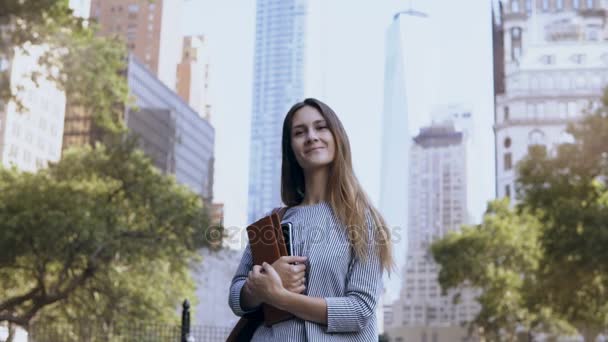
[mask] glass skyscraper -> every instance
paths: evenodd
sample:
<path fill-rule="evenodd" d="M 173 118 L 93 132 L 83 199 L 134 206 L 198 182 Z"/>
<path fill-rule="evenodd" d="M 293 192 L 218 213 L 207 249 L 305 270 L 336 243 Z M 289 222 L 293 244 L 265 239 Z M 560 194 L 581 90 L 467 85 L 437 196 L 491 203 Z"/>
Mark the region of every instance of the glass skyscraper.
<path fill-rule="evenodd" d="M 319 62 L 320 50 L 317 45 L 317 25 L 311 25 L 311 18 L 316 17 L 318 0 L 258 0 L 256 11 L 256 31 L 254 65 L 249 179 L 248 200 L 248 223 L 254 222 L 275 207 L 281 206 L 280 191 L 281 156 L 281 137 L 283 120 L 286 113 L 293 104 L 307 96 L 319 96 L 313 86 L 321 69 L 317 65 L 313 70 L 310 64 Z"/>

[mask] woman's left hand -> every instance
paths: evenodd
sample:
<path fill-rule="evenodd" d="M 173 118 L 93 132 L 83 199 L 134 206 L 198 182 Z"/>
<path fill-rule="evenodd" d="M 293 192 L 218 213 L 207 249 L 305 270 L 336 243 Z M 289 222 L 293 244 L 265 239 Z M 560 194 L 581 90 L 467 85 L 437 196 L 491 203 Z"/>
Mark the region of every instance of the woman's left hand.
<path fill-rule="evenodd" d="M 248 280 L 251 291 L 260 298 L 263 302 L 271 304 L 275 302 L 279 298 L 283 291 L 286 291 L 283 285 L 280 277 L 274 268 L 268 263 L 264 262 L 262 266 L 258 265 L 254 266 L 252 271 L 249 272 Z"/>

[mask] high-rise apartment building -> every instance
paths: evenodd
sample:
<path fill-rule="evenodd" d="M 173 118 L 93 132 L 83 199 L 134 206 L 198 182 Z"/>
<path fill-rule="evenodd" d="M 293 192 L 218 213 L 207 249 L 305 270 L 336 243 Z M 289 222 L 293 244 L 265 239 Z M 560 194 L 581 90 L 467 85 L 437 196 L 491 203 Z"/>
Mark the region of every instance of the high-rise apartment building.
<path fill-rule="evenodd" d="M 422 128 L 411 146 L 409 180 L 408 247 L 406 267 L 403 277 L 404 282 L 399 299 L 385 311 L 385 330 L 392 340 L 415 341 L 449 341 L 462 340 L 466 335 L 466 329 L 462 328 L 462 323 L 471 321 L 480 309 L 474 298 L 475 293 L 470 290 L 461 290 L 461 303 L 453 304 L 453 293 L 443 296 L 437 279 L 439 267 L 433 260 L 429 250 L 430 245 L 450 232 L 460 229 L 461 225 L 467 223 L 467 163 L 468 155 L 465 132 L 456 130 L 451 119 L 433 122 L 431 126 Z M 463 121 L 470 119 L 470 113 L 465 113 Z"/>
<path fill-rule="evenodd" d="M 321 16 L 321 2 L 317 0 L 258 0 L 256 7 L 256 23 L 253 89 L 248 200 L 248 222 L 253 222 L 272 209 L 281 205 L 280 192 L 281 152 L 281 136 L 283 120 L 288 109 L 295 103 L 307 97 L 316 97 L 322 99 L 323 79 L 321 42 L 323 22 Z"/>
<path fill-rule="evenodd" d="M 211 120 L 211 106 L 209 102 L 209 64 L 210 66 L 208 46 L 204 35 L 198 36 L 190 36 L 184 37 L 183 42 L 182 59 L 177 68 L 177 93 L 194 109 L 198 112 L 200 116 L 208 120 Z"/>
<path fill-rule="evenodd" d="M 551 150 L 555 145 L 572 139 L 566 131 L 567 124 L 599 106 L 602 91 L 608 83 L 608 28 L 606 14 L 608 2 L 601 0 L 502 0 L 494 10 L 495 103 L 496 193 L 498 197 L 516 195 L 516 164 L 527 154 L 529 145 L 539 145 Z"/>
<path fill-rule="evenodd" d="M 7 103 L 0 103 L 0 163 L 5 167 L 16 166 L 18 170 L 34 172 L 46 166 L 48 162 L 55 162 L 59 160 L 61 155 L 66 101 L 65 93 L 55 84 L 44 76 L 51 72 L 38 64 L 38 58 L 47 51 L 49 47 L 27 45 L 22 48 L 17 48 L 11 60 L 0 63 L 5 65 L 10 75 L 10 85 L 18 100 L 25 108 L 20 108 L 15 100 L 11 100 Z M 32 81 L 30 75 L 34 72 L 40 73 L 36 83 Z"/>
<path fill-rule="evenodd" d="M 181 0 L 91 0 L 90 15 L 93 20 L 97 21 L 100 27 L 100 34 L 106 36 L 116 36 L 125 38 L 129 52 L 133 54 L 163 82 L 172 90 L 176 90 L 176 69 L 181 57 L 182 47 L 181 49 L 182 40 L 179 17 Z"/>

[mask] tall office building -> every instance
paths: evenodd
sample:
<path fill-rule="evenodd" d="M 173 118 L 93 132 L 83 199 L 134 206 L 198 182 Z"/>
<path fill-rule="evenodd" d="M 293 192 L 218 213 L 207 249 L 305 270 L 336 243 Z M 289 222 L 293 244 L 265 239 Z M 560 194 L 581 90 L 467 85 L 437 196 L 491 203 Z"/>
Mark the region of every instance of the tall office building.
<path fill-rule="evenodd" d="M 597 108 L 604 88 L 608 83 L 608 26 L 606 22 L 606 10 L 608 3 L 602 0 L 511 0 L 498 2 L 494 12 L 495 100 L 496 192 L 498 197 L 516 195 L 516 164 L 527 154 L 529 145 L 540 145 L 550 150 L 557 144 L 572 139 L 565 131 L 568 122 L 581 117 L 585 111 Z"/>
<path fill-rule="evenodd" d="M 33 172 L 46 166 L 48 162 L 55 162 L 59 160 L 61 155 L 66 100 L 65 93 L 55 84 L 44 77 L 51 72 L 38 64 L 38 58 L 47 51 L 49 47 L 29 44 L 22 48 L 16 48 L 13 58 L 2 63 L 10 74 L 10 85 L 17 98 L 26 109 L 21 109 L 14 100 L 4 103 L 0 102 L 0 163 L 5 167 L 15 166 L 18 170 Z M 31 80 L 30 76 L 34 71 L 41 74 L 36 83 Z"/>
<path fill-rule="evenodd" d="M 126 123 L 130 133 L 139 136 L 142 149 L 153 161 L 159 169 L 167 173 L 174 174 L 178 182 L 188 187 L 206 201 L 206 204 L 210 206 L 213 195 L 213 176 L 215 131 L 208 121 L 200 117 L 198 113 L 174 92 L 161 82 L 132 55 L 129 60 L 127 75 L 130 91 L 136 99 L 135 108 L 126 108 Z"/>
<path fill-rule="evenodd" d="M 213 127 L 182 99 L 162 82 L 147 68 L 131 54 L 128 63 L 126 73 L 129 89 L 135 100 L 135 107 L 125 107 L 125 123 L 130 133 L 138 136 L 141 149 L 150 157 L 154 165 L 162 172 L 175 175 L 178 182 L 188 187 L 210 204 L 213 196 L 213 178 L 215 131 Z M 99 138 L 99 132 L 90 116 L 72 110 L 66 112 L 64 139 L 64 145 L 69 146 L 95 143 Z"/>
<path fill-rule="evenodd" d="M 383 116 L 382 155 L 379 208 L 382 212 L 393 233 L 394 251 L 397 269 L 396 273 L 384 279 L 385 289 L 384 302 L 388 304 L 397 299 L 402 285 L 402 269 L 406 261 L 408 214 L 408 187 L 407 180 L 411 137 L 415 134 L 413 130 L 421 126 L 421 122 L 428 122 L 428 115 L 433 107 L 435 91 L 439 81 L 437 70 L 438 65 L 437 54 L 429 40 L 433 40 L 434 32 L 428 13 L 410 9 L 395 14 L 386 34 L 386 49 Z"/>
<path fill-rule="evenodd" d="M 411 149 L 409 179 L 409 215 L 407 260 L 404 277 L 404 284 L 400 297 L 386 312 L 385 329 L 391 340 L 414 341 L 451 341 L 462 340 L 466 335 L 466 330 L 461 324 L 472 320 L 480 309 L 474 298 L 475 294 L 472 290 L 461 290 L 462 297 L 459 304 L 454 304 L 452 300 L 453 292 L 443 297 L 437 280 L 439 268 L 430 255 L 429 246 L 449 232 L 460 229 L 461 225 L 467 223 L 467 171 L 466 162 L 468 155 L 465 132 L 456 130 L 452 119 L 444 119 L 423 128 L 415 138 Z M 464 113 L 462 122 L 470 119 L 470 113 Z"/>
<path fill-rule="evenodd" d="M 253 101 L 251 128 L 250 161 L 248 199 L 248 222 L 252 222 L 282 203 L 280 197 L 281 145 L 281 136 L 283 120 L 286 113 L 293 104 L 307 97 L 322 98 L 323 73 L 321 55 L 321 42 L 323 22 L 321 15 L 321 2 L 317 0 L 258 0 L 256 7 L 256 32 L 254 60 Z"/>
<path fill-rule="evenodd" d="M 100 34 L 106 36 L 119 36 L 125 39 L 129 52 L 133 54 L 163 82 L 172 90 L 176 90 L 176 69 L 181 57 L 182 47 L 181 49 L 182 39 L 179 20 L 181 0 L 91 0 L 90 14 L 92 19 L 98 21 L 100 28 Z"/>
<path fill-rule="evenodd" d="M 205 119 L 211 120 L 211 106 L 209 102 L 209 70 L 210 66 L 208 46 L 204 35 L 199 36 L 188 36 L 184 37 L 183 42 L 182 59 L 177 68 L 177 93 L 183 99 Z"/>

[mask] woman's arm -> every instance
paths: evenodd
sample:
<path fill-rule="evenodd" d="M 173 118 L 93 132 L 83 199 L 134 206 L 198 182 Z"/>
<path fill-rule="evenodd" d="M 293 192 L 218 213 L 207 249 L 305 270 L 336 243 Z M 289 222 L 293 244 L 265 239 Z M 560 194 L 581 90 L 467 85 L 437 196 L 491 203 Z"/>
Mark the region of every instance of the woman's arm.
<path fill-rule="evenodd" d="M 282 310 L 287 311 L 304 320 L 311 321 L 325 325 L 327 324 L 327 308 L 326 299 L 319 297 L 312 297 L 287 291 L 283 291 L 274 301 L 270 304 Z"/>
<path fill-rule="evenodd" d="M 261 301 L 255 299 L 244 286 L 246 282 L 248 274 L 253 265 L 253 260 L 249 244 L 247 244 L 240 262 L 231 283 L 228 303 L 235 315 L 240 316 L 255 311 L 261 303 Z"/>

